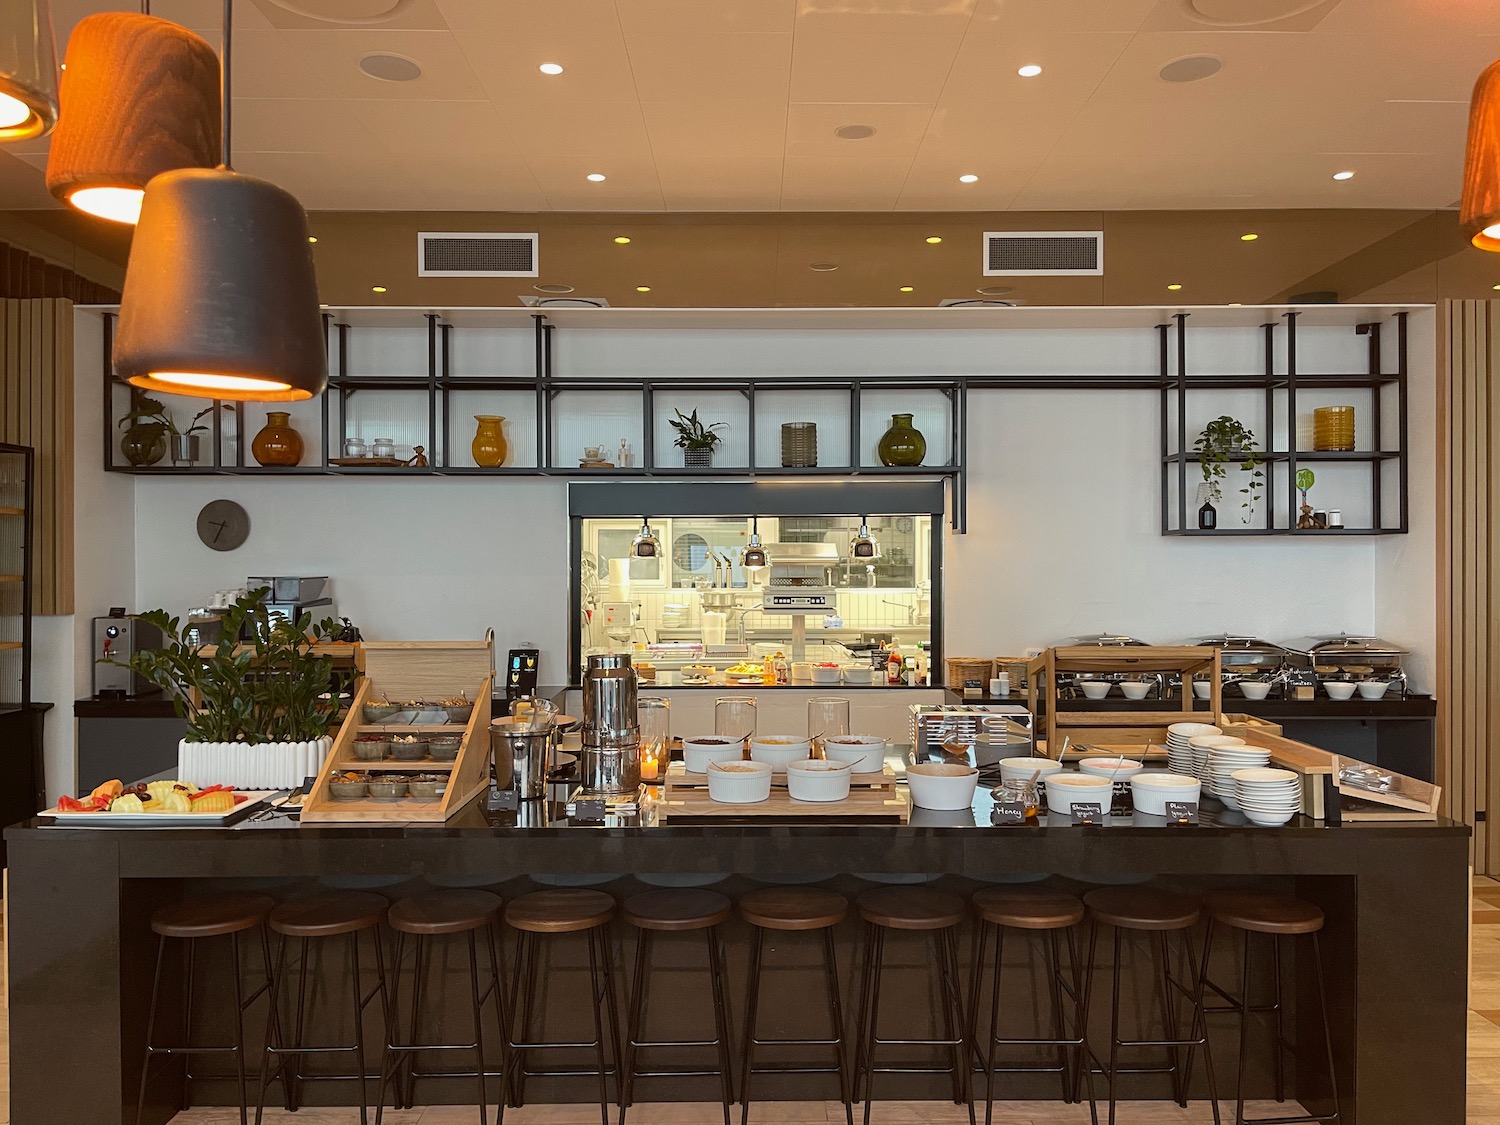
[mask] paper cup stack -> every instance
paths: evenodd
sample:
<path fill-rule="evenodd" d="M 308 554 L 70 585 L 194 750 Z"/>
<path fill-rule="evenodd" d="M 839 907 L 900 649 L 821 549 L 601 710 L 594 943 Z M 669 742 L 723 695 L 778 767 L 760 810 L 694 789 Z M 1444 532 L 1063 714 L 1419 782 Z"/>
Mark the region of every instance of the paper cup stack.
<path fill-rule="evenodd" d="M 1199 723 L 1176 723 L 1168 728 L 1167 743 L 1169 768 L 1170 772 L 1193 776 L 1198 776 L 1194 763 L 1194 758 L 1190 740 L 1195 737 L 1221 735 L 1221 729 L 1215 725 Z"/>
<path fill-rule="evenodd" d="M 1234 770 L 1231 776 L 1235 800 L 1240 810 L 1252 823 L 1262 826 L 1278 826 L 1287 823 L 1300 809 L 1301 789 L 1297 774 L 1285 769 L 1250 767 Z"/>
<path fill-rule="evenodd" d="M 1202 748 L 1206 756 L 1205 771 L 1202 775 L 1205 792 L 1217 798 L 1232 809 L 1237 807 L 1232 775 L 1235 770 L 1266 766 L 1269 761 L 1270 751 L 1246 745 L 1244 740 L 1225 736 L 1211 736 L 1194 740 L 1194 750 Z"/>

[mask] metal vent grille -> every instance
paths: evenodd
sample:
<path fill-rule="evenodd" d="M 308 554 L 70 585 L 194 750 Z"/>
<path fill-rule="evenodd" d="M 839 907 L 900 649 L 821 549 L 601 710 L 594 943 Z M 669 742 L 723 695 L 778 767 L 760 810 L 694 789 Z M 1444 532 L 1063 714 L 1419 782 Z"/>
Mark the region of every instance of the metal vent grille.
<path fill-rule="evenodd" d="M 538 233 L 423 232 L 419 234 L 418 257 L 418 275 L 430 277 L 538 277 Z"/>
<path fill-rule="evenodd" d="M 1070 276 L 1103 275 L 1103 231 L 1042 232 L 1022 231 L 1017 232 L 985 232 L 983 247 L 983 272 L 985 276 Z"/>

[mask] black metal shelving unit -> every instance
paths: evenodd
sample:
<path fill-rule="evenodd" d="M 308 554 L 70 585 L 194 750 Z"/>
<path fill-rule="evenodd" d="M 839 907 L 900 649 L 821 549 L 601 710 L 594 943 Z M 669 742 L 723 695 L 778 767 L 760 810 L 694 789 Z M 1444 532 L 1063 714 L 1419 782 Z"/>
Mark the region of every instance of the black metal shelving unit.
<path fill-rule="evenodd" d="M 1382 322 L 1364 322 L 1351 329 L 1367 339 L 1367 366 L 1364 372 L 1310 373 L 1298 370 L 1296 310 L 1283 314 L 1282 323 L 1261 324 L 1263 369 L 1259 374 L 1192 374 L 1188 368 L 1189 313 L 1177 314 L 1171 322 L 1158 325 L 1160 373 L 1161 531 L 1163 535 L 1217 537 L 1289 535 L 1307 538 L 1404 534 L 1408 531 L 1408 377 L 1407 312 L 1395 313 L 1396 371 L 1385 370 L 1382 354 Z M 1256 526 L 1201 529 L 1193 525 L 1197 506 L 1191 496 L 1201 474 L 1188 472 L 1203 459 L 1192 450 L 1188 414 L 1188 394 L 1231 390 L 1263 391 L 1260 432 L 1273 441 L 1279 419 L 1285 423 L 1289 448 L 1253 452 L 1266 472 L 1261 519 Z M 1368 464 L 1371 525 L 1299 531 L 1295 525 L 1299 506 L 1296 479 L 1299 466 L 1321 464 Z M 1297 450 L 1298 394 L 1331 389 L 1360 390 L 1369 394 L 1366 432 L 1372 435 L 1370 448 L 1351 451 Z M 1386 520 L 1386 466 L 1395 463 L 1397 512 L 1394 521 Z M 1385 399 L 1388 391 L 1395 397 L 1396 429 L 1394 449 L 1385 444 Z M 1284 370 L 1276 370 L 1278 327 L 1284 339 Z M 1249 453 L 1231 454 L 1229 461 L 1243 463 Z M 1277 489 L 1284 490 L 1284 509 L 1276 503 Z"/>
<path fill-rule="evenodd" d="M 33 623 L 35 456 L 31 447 L 0 443 L 0 818 L 8 825 L 46 808 L 42 746 L 45 715 L 52 705 L 36 701 L 32 696 Z M 4 844 L 0 841 L 0 862 L 4 861 Z"/>

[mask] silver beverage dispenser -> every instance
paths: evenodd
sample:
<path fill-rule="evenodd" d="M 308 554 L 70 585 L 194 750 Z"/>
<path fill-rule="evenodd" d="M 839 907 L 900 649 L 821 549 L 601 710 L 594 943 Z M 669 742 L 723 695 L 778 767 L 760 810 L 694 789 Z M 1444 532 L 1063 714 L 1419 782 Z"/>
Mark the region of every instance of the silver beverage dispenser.
<path fill-rule="evenodd" d="M 585 793 L 610 794 L 634 794 L 640 787 L 640 744 L 637 710 L 637 675 L 627 654 L 607 654 L 589 656 L 583 684 L 583 704 L 580 767 L 580 780 Z"/>

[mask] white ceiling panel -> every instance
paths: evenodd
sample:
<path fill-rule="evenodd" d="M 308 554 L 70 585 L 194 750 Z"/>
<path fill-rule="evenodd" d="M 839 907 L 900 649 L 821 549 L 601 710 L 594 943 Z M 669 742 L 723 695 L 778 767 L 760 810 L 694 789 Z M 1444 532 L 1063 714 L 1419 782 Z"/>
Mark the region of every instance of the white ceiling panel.
<path fill-rule="evenodd" d="M 789 34 L 749 33 L 710 33 L 666 37 L 659 35 L 631 35 L 627 41 L 636 90 L 642 101 L 656 102 L 690 100 L 760 100 L 774 97 L 785 100 L 791 66 L 793 37 Z"/>
<path fill-rule="evenodd" d="M 724 156 L 774 156 L 778 164 L 786 146 L 788 107 L 783 98 L 758 101 L 646 102 L 641 104 L 652 149 L 658 161 L 693 161 L 699 153 L 706 162 L 714 163 Z"/>
<path fill-rule="evenodd" d="M 779 154 L 770 156 L 722 157 L 709 156 L 701 159 L 675 158 L 656 160 L 665 208 L 675 211 L 779 210 L 781 205 L 783 158 Z"/>
<path fill-rule="evenodd" d="M 962 28 L 943 34 L 840 33 L 831 27 L 814 33 L 799 25 L 793 57 L 791 95 L 792 102 L 851 102 L 928 103 L 937 101 L 962 40 Z"/>
<path fill-rule="evenodd" d="M 366 125 L 357 109 L 366 104 L 379 106 L 387 103 L 360 103 L 332 100 L 321 102 L 311 112 L 306 102 L 298 99 L 263 99 L 239 98 L 235 101 L 232 139 L 237 152 L 366 152 L 377 145 L 378 138 Z"/>
<path fill-rule="evenodd" d="M 888 210 L 895 207 L 911 164 L 908 158 L 876 158 L 800 157 L 788 156 L 784 164 L 782 210 L 843 210 L 838 201 L 842 198 L 858 199 L 857 210 Z"/>
<path fill-rule="evenodd" d="M 792 33 L 797 6 L 795 0 L 628 0 L 616 0 L 618 17 L 627 35 L 661 36 L 669 39 L 686 34 L 726 32 Z"/>

